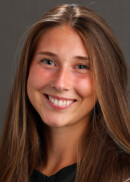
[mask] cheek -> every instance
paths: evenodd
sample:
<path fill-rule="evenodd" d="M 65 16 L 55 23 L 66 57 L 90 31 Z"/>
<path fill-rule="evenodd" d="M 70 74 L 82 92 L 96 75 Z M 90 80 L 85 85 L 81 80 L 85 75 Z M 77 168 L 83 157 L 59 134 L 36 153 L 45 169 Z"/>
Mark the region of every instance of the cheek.
<path fill-rule="evenodd" d="M 86 76 L 82 76 L 82 78 L 80 78 L 75 82 L 79 84 L 76 84 L 76 89 L 80 96 L 85 97 L 90 96 L 94 96 L 95 98 L 96 94 L 94 83 L 93 76 L 92 74 L 87 74 Z"/>
<path fill-rule="evenodd" d="M 49 80 L 53 77 L 49 72 L 45 70 L 43 72 L 43 69 L 38 65 L 33 65 L 35 66 L 31 66 L 30 69 L 28 79 L 28 87 L 30 86 L 36 89 L 40 89 L 47 84 L 48 84 Z"/>

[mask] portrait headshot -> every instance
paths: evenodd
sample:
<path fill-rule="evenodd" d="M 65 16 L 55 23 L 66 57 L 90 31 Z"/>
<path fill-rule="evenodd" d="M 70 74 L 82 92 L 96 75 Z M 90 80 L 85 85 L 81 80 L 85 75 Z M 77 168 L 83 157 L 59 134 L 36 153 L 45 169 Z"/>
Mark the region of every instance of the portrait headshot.
<path fill-rule="evenodd" d="M 1 42 L 3 53 L 1 53 L 1 80 L 1 101 L 0 157 L 0 182 L 106 182 L 130 182 L 130 124 L 129 101 L 129 66 L 130 52 L 128 51 L 130 23 L 126 20 L 130 18 L 124 16 L 128 15 L 130 1 L 123 4 L 124 0 L 115 0 L 103 4 L 103 0 L 91 1 L 64 1 L 56 2 L 52 1 L 35 3 L 30 0 L 27 2 L 19 2 L 13 1 L 13 4 L 1 3 L 4 7 L 1 12 L 6 18 L 13 17 L 7 22 L 3 19 L 3 26 L 1 32 L 7 27 L 4 37 Z M 7 10 L 13 10 L 11 15 Z M 20 15 L 14 19 L 17 14 Z M 12 39 L 11 34 L 14 36 Z"/>

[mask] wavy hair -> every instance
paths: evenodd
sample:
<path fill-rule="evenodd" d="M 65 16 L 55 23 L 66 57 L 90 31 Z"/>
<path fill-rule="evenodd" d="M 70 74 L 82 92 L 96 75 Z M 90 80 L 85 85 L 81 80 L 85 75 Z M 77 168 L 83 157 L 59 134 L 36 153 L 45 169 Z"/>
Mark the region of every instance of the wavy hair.
<path fill-rule="evenodd" d="M 129 177 L 130 165 L 129 161 L 130 157 L 130 120 L 127 99 L 127 70 L 123 55 L 121 51 L 118 43 L 112 31 L 103 18 L 102 18 L 92 11 L 82 6 L 71 4 L 64 4 L 56 7 L 48 12 L 30 28 L 22 50 L 19 64 L 14 83 L 10 96 L 8 107 L 6 114 L 5 124 L 1 140 L 0 149 L 0 174 L 1 182 L 28 182 L 29 177 L 37 166 L 44 165 L 46 162 L 47 155 L 46 150 L 47 145 L 46 132 L 46 127 L 41 120 L 38 114 L 33 107 L 30 102 L 27 95 L 27 82 L 30 64 L 31 61 L 38 42 L 41 36 L 47 30 L 56 26 L 61 26 L 67 24 L 75 30 L 83 40 L 88 52 L 94 76 L 98 100 L 92 112 L 93 116 L 90 122 L 89 129 L 89 133 L 85 133 L 77 155 L 78 159 L 77 164 L 77 172 L 75 181 L 79 182 L 114 182 L 116 181 L 121 182 L 127 180 Z"/>

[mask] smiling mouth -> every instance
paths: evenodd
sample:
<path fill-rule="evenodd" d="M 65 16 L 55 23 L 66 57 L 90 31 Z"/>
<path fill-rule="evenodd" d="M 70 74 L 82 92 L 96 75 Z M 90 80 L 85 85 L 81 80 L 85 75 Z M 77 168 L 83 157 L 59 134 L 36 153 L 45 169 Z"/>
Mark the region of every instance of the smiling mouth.
<path fill-rule="evenodd" d="M 66 99 L 52 96 L 45 94 L 44 93 L 45 96 L 52 105 L 59 107 L 63 107 L 64 108 L 68 107 L 74 103 L 75 102 L 77 101 L 73 99 L 74 100 L 68 99 Z"/>

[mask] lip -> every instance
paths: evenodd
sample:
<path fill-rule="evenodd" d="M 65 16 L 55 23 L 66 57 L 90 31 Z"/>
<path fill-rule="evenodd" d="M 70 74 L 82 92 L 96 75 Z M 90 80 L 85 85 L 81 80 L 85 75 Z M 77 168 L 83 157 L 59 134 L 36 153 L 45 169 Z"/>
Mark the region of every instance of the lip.
<path fill-rule="evenodd" d="M 47 94 L 43 94 L 44 97 L 52 108 L 60 110 L 67 109 L 68 108 L 75 103 L 76 100 L 74 99 L 70 99 L 62 97 L 55 96 L 49 95 L 50 96 L 51 96 L 57 99 L 58 100 L 65 100 L 74 101 L 68 105 L 62 106 L 56 105 L 51 102 L 48 98 L 48 95 Z"/>

